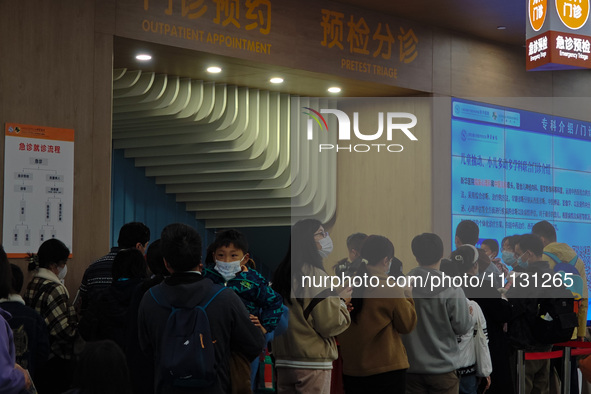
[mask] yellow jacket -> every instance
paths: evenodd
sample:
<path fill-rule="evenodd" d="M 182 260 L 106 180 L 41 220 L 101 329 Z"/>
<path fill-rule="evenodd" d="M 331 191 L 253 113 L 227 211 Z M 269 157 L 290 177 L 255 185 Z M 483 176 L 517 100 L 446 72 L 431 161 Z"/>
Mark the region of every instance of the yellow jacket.
<path fill-rule="evenodd" d="M 578 318 L 579 325 L 577 332 L 577 337 L 585 337 L 586 330 L 588 303 L 588 293 L 587 278 L 584 263 L 579 257 L 575 265 L 575 266 L 583 280 L 583 291 L 581 295 L 581 301 L 579 305 Z M 547 245 L 544 249 L 544 251 L 556 255 L 559 260 L 568 262 L 572 260 L 577 254 L 568 244 L 554 242 Z M 543 260 L 548 261 L 551 269 L 554 269 L 556 262 L 550 257 L 544 254 L 543 256 Z"/>

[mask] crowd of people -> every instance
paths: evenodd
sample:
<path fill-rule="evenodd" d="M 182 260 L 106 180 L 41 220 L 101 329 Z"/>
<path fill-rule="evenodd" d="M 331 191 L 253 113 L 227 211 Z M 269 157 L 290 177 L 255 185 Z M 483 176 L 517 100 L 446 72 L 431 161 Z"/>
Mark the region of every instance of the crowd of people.
<path fill-rule="evenodd" d="M 587 291 L 585 267 L 575 251 L 565 243 L 558 243 L 555 228 L 547 220 L 534 225 L 531 233 L 505 237 L 500 244 L 494 239 L 480 240 L 478 226 L 468 219 L 457 224 L 454 251 L 444 258 L 443 240 L 435 233 L 417 234 L 410 246 L 417 265 L 405 275 L 392 242 L 384 236 L 355 233 L 347 238 L 348 257 L 329 269 L 326 260 L 334 246 L 322 223 L 314 219 L 304 219 L 293 225 L 288 250 L 269 281 L 256 270 L 245 235 L 234 229 L 219 231 L 202 259 L 202 240 L 197 230 L 180 222 L 166 226 L 157 240 L 150 242 L 150 228 L 139 222 L 126 223 L 119 232 L 118 246 L 86 268 L 77 297 L 73 301 L 64 285 L 70 251 L 58 238 L 45 241 L 30 259 L 29 269 L 35 273 L 23 292 L 24 273 L 0 250 L 0 393 L 38 392 L 42 394 L 147 393 L 401 393 L 517 393 L 516 349 L 549 352 L 555 343 L 570 339 L 584 340 L 586 331 Z M 561 365 L 535 359 L 525 363 L 525 393 L 547 393 L 554 368 L 564 378 Z M 372 277 L 372 286 L 306 286 L 303 277 Z M 571 380 L 571 392 L 578 392 L 577 379 Z M 552 278 L 547 286 L 540 285 L 545 274 Z M 577 376 L 575 362 L 568 375 Z"/>

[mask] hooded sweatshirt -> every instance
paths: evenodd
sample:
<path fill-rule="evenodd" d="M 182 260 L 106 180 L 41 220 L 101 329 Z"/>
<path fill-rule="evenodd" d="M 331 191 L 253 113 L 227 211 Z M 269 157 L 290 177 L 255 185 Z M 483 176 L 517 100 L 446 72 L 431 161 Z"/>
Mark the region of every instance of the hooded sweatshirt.
<path fill-rule="evenodd" d="M 215 344 L 215 357 L 217 377 L 217 381 L 212 387 L 198 390 L 202 394 L 219 393 L 227 393 L 231 391 L 229 361 L 231 351 L 240 353 L 251 362 L 259 354 L 265 343 L 265 339 L 260 329 L 252 324 L 247 310 L 238 296 L 232 291 L 228 289 L 219 293 L 206 309 L 210 325 L 212 338 Z M 144 294 L 138 314 L 138 329 L 140 346 L 143 352 L 154 360 L 155 370 L 155 393 L 194 393 L 196 389 L 184 389 L 167 385 L 158 364 L 163 334 L 172 308 L 158 304 L 149 291 Z M 176 273 L 157 286 L 168 303 L 178 308 L 189 308 L 206 303 L 210 297 L 214 286 L 221 288 L 194 271 L 193 272 Z"/>
<path fill-rule="evenodd" d="M 442 279 L 443 273 L 438 270 L 421 267 L 417 267 L 409 272 L 408 277 L 418 277 L 413 287 L 413 296 L 417 318 L 416 328 L 409 334 L 401 336 L 406 349 L 410 366 L 406 372 L 420 374 L 441 374 L 453 371 L 460 367 L 457 355 L 459 351 L 457 336 L 462 335 L 472 329 L 473 324 L 464 292 L 461 288 L 451 287 L 442 280 L 440 285 L 432 287 L 432 283 L 437 284 L 437 279 Z M 438 277 L 433 283 L 432 277 Z"/>

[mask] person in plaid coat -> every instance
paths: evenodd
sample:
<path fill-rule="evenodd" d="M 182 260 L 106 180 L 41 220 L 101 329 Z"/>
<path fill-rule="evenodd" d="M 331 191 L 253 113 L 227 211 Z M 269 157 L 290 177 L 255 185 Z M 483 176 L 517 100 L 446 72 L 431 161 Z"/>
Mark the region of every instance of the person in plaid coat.
<path fill-rule="evenodd" d="M 77 330 L 78 319 L 75 310 L 69 303 L 69 294 L 62 282 L 67 272 L 67 260 L 70 252 L 64 243 L 56 239 L 49 239 L 40 246 L 37 255 L 39 267 L 34 277 L 28 285 L 24 296 L 25 304 L 39 312 L 48 327 L 50 340 L 50 359 L 39 374 L 37 387 L 41 393 L 61 393 L 67 390 L 70 385 L 74 368 L 74 344 L 78 335 Z"/>

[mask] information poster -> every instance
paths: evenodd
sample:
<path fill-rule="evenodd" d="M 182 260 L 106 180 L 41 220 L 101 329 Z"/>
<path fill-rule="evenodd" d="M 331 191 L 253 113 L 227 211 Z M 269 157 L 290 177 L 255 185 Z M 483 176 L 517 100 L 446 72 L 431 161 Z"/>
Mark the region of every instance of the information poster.
<path fill-rule="evenodd" d="M 481 240 L 488 238 L 496 239 L 500 244 L 503 237 L 518 234 L 530 233 L 533 225 L 539 221 L 546 220 L 552 223 L 557 231 L 558 242 L 564 242 L 572 246 L 586 265 L 588 280 L 591 272 L 591 123 L 543 114 L 454 99 L 452 105 L 452 234 L 460 220 L 469 219 L 479 224 Z"/>
<path fill-rule="evenodd" d="M 3 222 L 3 246 L 9 257 L 15 258 L 26 257 L 27 253 L 36 253 L 41 243 L 50 238 L 60 239 L 72 250 L 74 155 L 74 130 L 7 123 L 5 127 L 4 199 Z"/>

